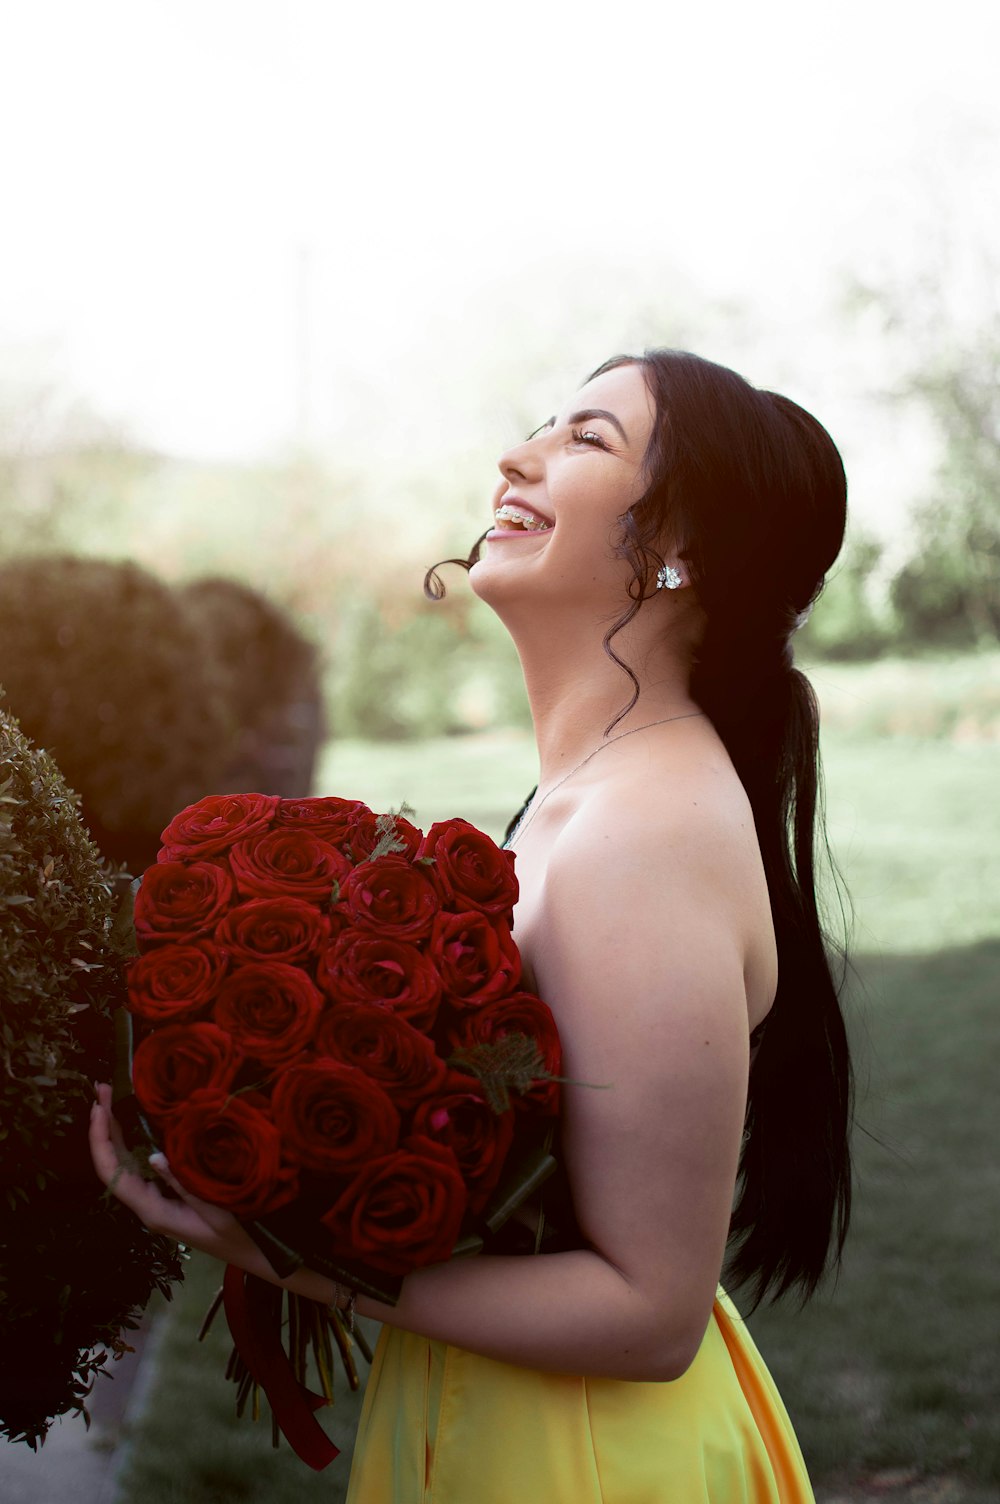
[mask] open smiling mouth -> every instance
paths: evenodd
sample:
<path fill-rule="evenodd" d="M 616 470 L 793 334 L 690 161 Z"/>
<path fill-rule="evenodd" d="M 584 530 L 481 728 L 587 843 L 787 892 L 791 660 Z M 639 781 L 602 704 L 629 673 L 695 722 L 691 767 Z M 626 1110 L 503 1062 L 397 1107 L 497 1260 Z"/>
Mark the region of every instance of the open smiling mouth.
<path fill-rule="evenodd" d="M 504 504 L 499 507 L 495 514 L 495 525 L 487 535 L 487 539 L 534 536 L 540 533 L 547 533 L 553 531 L 553 525 L 535 517 L 530 513 L 515 507 Z"/>

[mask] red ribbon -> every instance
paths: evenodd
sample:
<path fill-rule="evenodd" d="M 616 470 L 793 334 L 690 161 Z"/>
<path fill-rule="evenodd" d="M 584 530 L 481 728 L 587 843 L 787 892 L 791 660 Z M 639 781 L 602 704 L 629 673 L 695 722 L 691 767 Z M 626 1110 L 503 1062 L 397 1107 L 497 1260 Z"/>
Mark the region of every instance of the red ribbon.
<path fill-rule="evenodd" d="M 338 1450 L 314 1417 L 314 1412 L 327 1403 L 325 1396 L 314 1392 L 298 1382 L 281 1341 L 281 1292 L 274 1286 L 229 1264 L 224 1275 L 224 1308 L 233 1340 L 252 1377 L 265 1393 L 279 1428 L 300 1459 L 317 1471 L 322 1470 L 340 1454 Z"/>

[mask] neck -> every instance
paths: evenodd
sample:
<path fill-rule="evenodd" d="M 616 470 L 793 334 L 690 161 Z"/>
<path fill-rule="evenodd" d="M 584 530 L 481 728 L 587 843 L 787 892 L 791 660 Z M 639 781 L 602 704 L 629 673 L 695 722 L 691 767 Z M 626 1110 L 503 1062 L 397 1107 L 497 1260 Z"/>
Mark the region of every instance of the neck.
<path fill-rule="evenodd" d="M 581 648 L 581 632 L 561 630 L 555 618 L 546 624 L 547 631 L 514 637 L 524 676 L 539 756 L 539 791 L 543 795 L 593 752 L 628 732 L 668 718 L 689 716 L 700 709 L 690 694 L 690 651 L 676 633 L 673 641 L 663 633 L 661 616 L 658 632 L 634 630 L 643 613 L 614 637 L 610 647 L 635 672 L 640 692 L 635 704 L 604 737 L 606 729 L 632 697 L 634 685 L 622 668 L 603 650 L 601 629 L 594 630 Z"/>

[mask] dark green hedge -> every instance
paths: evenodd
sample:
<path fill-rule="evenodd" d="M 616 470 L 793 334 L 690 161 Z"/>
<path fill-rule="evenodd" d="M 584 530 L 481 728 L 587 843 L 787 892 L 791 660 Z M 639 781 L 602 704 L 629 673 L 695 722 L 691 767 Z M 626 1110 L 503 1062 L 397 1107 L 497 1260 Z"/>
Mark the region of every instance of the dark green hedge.
<path fill-rule="evenodd" d="M 120 1204 L 105 1195 L 90 1163 L 86 1135 L 94 1079 L 110 1079 L 113 1056 L 113 1014 L 125 998 L 122 960 L 128 944 L 113 929 L 119 902 L 114 875 L 82 825 L 75 796 L 48 753 L 34 747 L 10 714 L 0 706 L 0 976 L 4 980 L 0 1017 L 0 1371 L 0 1436 L 37 1446 L 55 1416 L 80 1407 L 91 1382 L 110 1354 L 119 1353 L 155 1287 L 168 1294 L 170 1283 L 182 1276 L 174 1245 L 151 1234 Z"/>

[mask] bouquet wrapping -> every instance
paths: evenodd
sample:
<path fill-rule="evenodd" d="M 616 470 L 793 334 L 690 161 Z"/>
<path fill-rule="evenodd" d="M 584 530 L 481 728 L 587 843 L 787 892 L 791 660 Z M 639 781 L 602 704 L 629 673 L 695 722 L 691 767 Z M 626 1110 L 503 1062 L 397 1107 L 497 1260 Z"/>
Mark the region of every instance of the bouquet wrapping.
<path fill-rule="evenodd" d="M 463 819 L 437 822 L 424 834 L 401 813 L 377 814 L 359 800 L 245 795 L 208 796 L 180 812 L 164 830 L 157 863 L 145 872 L 133 899 L 137 954 L 128 967 L 132 1087 L 147 1136 L 163 1148 L 176 1178 L 191 1193 L 240 1217 L 283 1278 L 301 1263 L 392 1304 L 407 1272 L 479 1248 L 556 1165 L 549 1152 L 558 1108 L 559 1037 L 550 1012 L 521 982 L 521 960 L 511 932 L 518 890 L 513 855 Z M 255 1291 L 256 1317 L 242 1299 L 253 1283 L 228 1271 L 225 1297 L 231 1328 L 253 1349 L 262 1305 L 280 1320 L 281 1290 Z M 290 1328 L 311 1337 L 323 1391 L 330 1389 L 314 1302 L 301 1302 Z M 294 1379 L 303 1388 L 306 1342 L 291 1342 Z M 344 1358 L 351 1344 L 343 1323 L 328 1315 Z M 237 1372 L 244 1402 L 259 1375 L 250 1370 Z"/>

